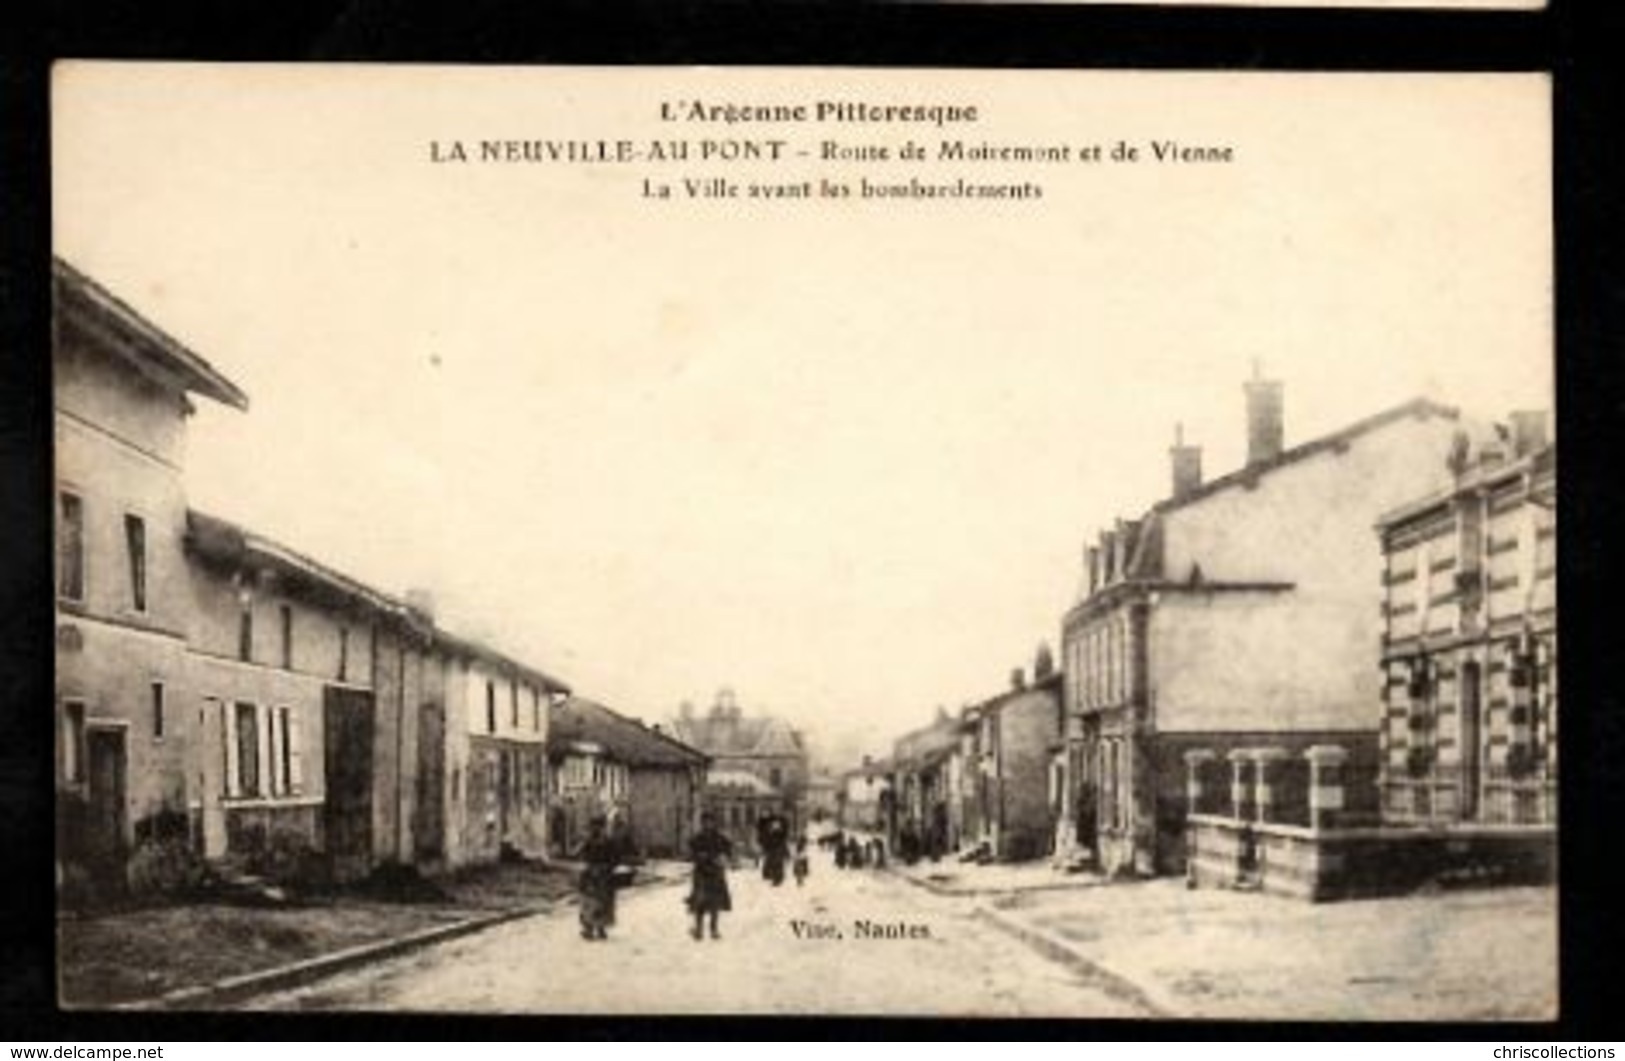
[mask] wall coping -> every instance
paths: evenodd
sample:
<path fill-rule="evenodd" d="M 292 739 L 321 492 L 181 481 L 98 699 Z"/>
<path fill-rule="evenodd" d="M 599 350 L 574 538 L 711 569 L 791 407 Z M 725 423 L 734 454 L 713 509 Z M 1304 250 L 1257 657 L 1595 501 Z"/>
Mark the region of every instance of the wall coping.
<path fill-rule="evenodd" d="M 1475 823 L 1428 827 L 1398 824 L 1339 828 L 1317 828 L 1278 823 L 1241 820 L 1226 816 L 1206 814 L 1191 814 L 1186 817 L 1187 823 L 1210 826 L 1238 832 L 1245 828 L 1257 833 L 1324 842 L 1331 841 L 1374 839 L 1405 841 L 1429 841 L 1478 838 L 1556 835 L 1556 825 L 1528 825 Z"/>

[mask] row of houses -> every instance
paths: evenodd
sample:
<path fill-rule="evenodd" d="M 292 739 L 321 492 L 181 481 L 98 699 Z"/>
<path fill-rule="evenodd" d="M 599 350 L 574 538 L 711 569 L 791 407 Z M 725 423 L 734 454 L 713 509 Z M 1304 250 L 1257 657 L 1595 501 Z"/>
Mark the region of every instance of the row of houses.
<path fill-rule="evenodd" d="M 1515 412 L 1507 424 L 1477 424 L 1434 400 L 1416 399 L 1291 448 L 1284 446 L 1282 386 L 1256 376 L 1245 385 L 1248 449 L 1242 468 L 1204 480 L 1200 450 L 1177 433 L 1170 452 L 1171 492 L 1148 510 L 1102 529 L 1084 548 L 1081 590 L 1060 623 L 1061 664 L 1053 675 L 1044 649 L 1028 686 L 1017 673 L 1011 689 L 899 738 L 868 814 L 895 832 L 917 829 L 930 851 L 985 845 L 996 858 L 1051 856 L 1113 873 L 1148 875 L 1188 871 L 1193 818 L 1239 820 L 1225 857 L 1252 858 L 1260 828 L 1386 827 L 1462 837 L 1475 830 L 1551 839 L 1557 819 L 1557 633 L 1555 583 L 1555 454 L 1542 413 Z M 846 775 L 847 808 L 856 808 L 854 785 L 876 793 L 875 773 L 867 767 Z"/>
<path fill-rule="evenodd" d="M 68 263 L 55 262 L 54 382 L 56 481 L 56 770 L 59 878 L 118 887 L 131 850 L 146 840 L 179 837 L 206 860 L 255 862 L 289 851 L 303 852 L 336 880 L 359 878 L 385 862 L 442 870 L 516 854 L 535 857 L 568 852 L 591 814 L 613 815 L 648 854 L 676 853 L 693 824 L 710 760 L 703 752 L 581 697 L 542 668 L 443 628 L 425 594 L 390 596 L 249 529 L 188 506 L 183 479 L 187 421 L 198 398 L 246 411 L 248 397 L 212 366 Z"/>

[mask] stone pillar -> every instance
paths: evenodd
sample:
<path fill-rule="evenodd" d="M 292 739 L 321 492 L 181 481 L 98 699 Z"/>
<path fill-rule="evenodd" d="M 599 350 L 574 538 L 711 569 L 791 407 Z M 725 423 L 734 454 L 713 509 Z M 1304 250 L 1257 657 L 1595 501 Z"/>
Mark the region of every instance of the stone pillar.
<path fill-rule="evenodd" d="M 1196 814 L 1201 813 L 1202 802 L 1206 794 L 1203 785 L 1202 770 L 1207 764 L 1216 760 L 1217 755 L 1212 749 L 1201 748 L 1186 751 L 1183 756 L 1187 771 L 1187 814 Z"/>
<path fill-rule="evenodd" d="M 1331 828 L 1342 814 L 1345 794 L 1344 768 L 1348 759 L 1348 751 L 1343 747 L 1331 745 L 1316 745 L 1307 749 L 1304 754 L 1310 765 L 1309 802 L 1311 827 L 1317 829 Z"/>
<path fill-rule="evenodd" d="M 1274 813 L 1276 771 L 1274 767 L 1286 758 L 1285 749 L 1270 747 L 1255 749 L 1252 753 L 1255 764 L 1255 798 L 1256 822 L 1263 823 L 1270 821 Z"/>
<path fill-rule="evenodd" d="M 1231 786 L 1232 816 L 1238 820 L 1246 820 L 1249 800 L 1253 781 L 1248 772 L 1252 764 L 1252 751 L 1248 749 L 1238 749 L 1230 752 L 1227 757 L 1232 767 L 1232 782 Z"/>

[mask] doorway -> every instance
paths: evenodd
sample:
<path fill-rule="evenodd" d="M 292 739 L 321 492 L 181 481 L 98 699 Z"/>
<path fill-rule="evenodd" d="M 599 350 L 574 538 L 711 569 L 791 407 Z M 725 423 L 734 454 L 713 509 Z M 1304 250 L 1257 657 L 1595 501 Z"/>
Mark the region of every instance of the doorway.
<path fill-rule="evenodd" d="M 122 891 L 125 883 L 126 767 L 126 738 L 123 728 L 92 727 L 86 731 L 87 781 L 87 814 L 86 857 L 87 868 L 98 889 L 114 892 Z"/>
<path fill-rule="evenodd" d="M 324 688 L 324 779 L 325 783 L 324 820 L 325 844 L 336 880 L 352 880 L 365 876 L 371 867 L 372 829 L 373 697 L 367 692 L 330 686 Z"/>

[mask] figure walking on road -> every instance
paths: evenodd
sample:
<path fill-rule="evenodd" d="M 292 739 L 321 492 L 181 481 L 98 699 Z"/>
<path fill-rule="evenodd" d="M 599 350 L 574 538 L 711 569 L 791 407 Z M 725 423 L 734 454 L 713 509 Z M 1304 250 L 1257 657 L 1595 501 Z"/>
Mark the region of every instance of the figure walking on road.
<path fill-rule="evenodd" d="M 808 840 L 804 832 L 797 840 L 793 864 L 793 872 L 798 887 L 803 886 L 810 869 L 808 850 Z"/>
<path fill-rule="evenodd" d="M 733 854 L 732 844 L 726 836 L 717 829 L 715 815 L 709 811 L 701 814 L 701 828 L 690 841 L 690 853 L 693 864 L 691 890 L 686 903 L 694 919 L 690 934 L 697 941 L 701 939 L 704 922 L 708 919 L 711 939 L 719 939 L 718 918 L 720 912 L 731 910 L 731 899 L 726 876 L 726 864 Z"/>
<path fill-rule="evenodd" d="M 580 906 L 581 936 L 588 940 L 607 940 L 607 928 L 615 922 L 615 896 L 614 869 L 618 859 L 619 846 L 606 835 L 605 818 L 600 815 L 590 819 L 588 835 L 577 854 L 584 864 L 578 883 Z"/>

